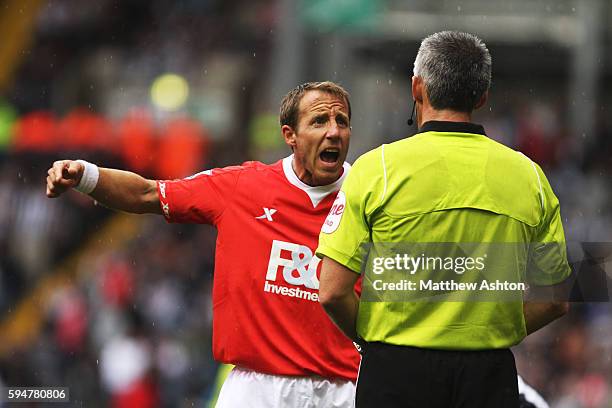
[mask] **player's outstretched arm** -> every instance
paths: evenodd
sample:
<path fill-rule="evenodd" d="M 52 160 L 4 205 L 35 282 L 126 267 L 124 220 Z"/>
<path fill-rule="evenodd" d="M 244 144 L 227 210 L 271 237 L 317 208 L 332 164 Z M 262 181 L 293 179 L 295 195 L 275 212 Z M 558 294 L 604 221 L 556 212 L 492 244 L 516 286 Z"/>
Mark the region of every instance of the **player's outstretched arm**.
<path fill-rule="evenodd" d="M 66 160 L 55 161 L 52 167 L 48 171 L 46 195 L 51 198 L 58 197 L 70 188 L 74 188 L 89 195 L 106 207 L 133 213 L 151 213 L 162 214 L 155 180 L 146 179 L 137 174 L 131 172 L 106 168 L 98 168 L 94 165 L 82 161 Z"/>

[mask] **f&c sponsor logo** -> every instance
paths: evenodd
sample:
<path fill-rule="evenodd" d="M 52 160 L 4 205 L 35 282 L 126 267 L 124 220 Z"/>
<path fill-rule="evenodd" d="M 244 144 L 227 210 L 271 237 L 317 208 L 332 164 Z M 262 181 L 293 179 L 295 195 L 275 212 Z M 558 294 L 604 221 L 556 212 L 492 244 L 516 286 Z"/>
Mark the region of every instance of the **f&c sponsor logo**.
<path fill-rule="evenodd" d="M 314 301 L 318 301 L 318 293 L 301 289 L 300 287 L 316 290 L 319 290 L 319 281 L 317 277 L 317 269 L 320 262 L 320 258 L 313 254 L 310 248 L 303 245 L 277 240 L 273 240 L 268 267 L 266 275 L 266 281 L 264 287 L 264 291 L 278 294 L 285 296 L 300 298 Z M 296 287 L 288 287 L 271 283 L 280 281 L 279 271 L 281 271 L 282 277 L 282 281 Z"/>

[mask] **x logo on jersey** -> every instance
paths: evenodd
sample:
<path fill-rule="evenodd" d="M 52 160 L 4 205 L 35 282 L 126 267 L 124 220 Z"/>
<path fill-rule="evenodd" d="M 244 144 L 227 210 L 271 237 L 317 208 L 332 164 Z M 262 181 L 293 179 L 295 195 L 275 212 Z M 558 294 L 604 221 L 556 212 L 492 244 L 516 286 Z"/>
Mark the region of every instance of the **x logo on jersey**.
<path fill-rule="evenodd" d="M 260 216 L 254 217 L 257 219 L 266 219 L 271 222 L 274 221 L 272 217 L 273 214 L 277 212 L 277 210 L 272 208 L 269 209 L 269 208 L 264 207 L 263 210 L 264 210 L 264 214 Z"/>

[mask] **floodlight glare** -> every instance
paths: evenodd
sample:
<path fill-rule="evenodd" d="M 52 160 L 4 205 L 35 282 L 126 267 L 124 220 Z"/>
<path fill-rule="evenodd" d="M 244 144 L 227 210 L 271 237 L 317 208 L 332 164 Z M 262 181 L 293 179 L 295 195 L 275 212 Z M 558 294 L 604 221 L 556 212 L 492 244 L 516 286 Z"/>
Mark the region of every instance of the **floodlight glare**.
<path fill-rule="evenodd" d="M 179 109 L 184 105 L 188 98 L 189 94 L 189 86 L 185 78 L 176 74 L 167 73 L 156 78 L 152 83 L 150 93 L 153 104 L 163 110 L 174 111 Z"/>

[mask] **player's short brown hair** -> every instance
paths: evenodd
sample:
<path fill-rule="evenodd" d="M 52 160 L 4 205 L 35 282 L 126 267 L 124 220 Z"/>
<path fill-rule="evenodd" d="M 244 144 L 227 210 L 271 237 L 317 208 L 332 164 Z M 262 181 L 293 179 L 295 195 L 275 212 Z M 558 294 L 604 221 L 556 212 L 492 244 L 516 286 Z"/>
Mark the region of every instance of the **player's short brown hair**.
<path fill-rule="evenodd" d="M 349 93 L 341 86 L 331 81 L 325 81 L 321 82 L 308 82 L 298 86 L 285 95 L 281 103 L 280 112 L 280 126 L 287 125 L 294 129 L 295 129 L 299 120 L 299 104 L 306 92 L 316 90 L 330 94 L 344 100 L 347 106 L 349 119 L 351 118 L 351 109 L 349 97 Z"/>

